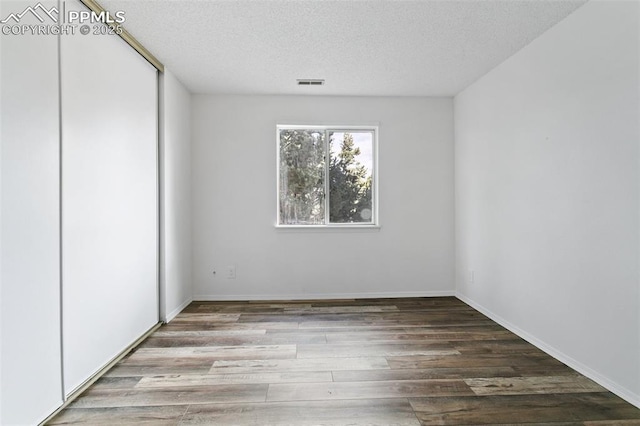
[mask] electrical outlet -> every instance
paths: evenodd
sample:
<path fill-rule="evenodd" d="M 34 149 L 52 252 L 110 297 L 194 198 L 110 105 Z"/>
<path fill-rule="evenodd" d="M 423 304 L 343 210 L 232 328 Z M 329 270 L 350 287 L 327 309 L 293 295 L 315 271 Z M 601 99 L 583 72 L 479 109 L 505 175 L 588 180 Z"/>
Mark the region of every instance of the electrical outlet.
<path fill-rule="evenodd" d="M 470 270 L 470 282 L 472 285 L 475 281 L 475 272 L 474 270 Z"/>
<path fill-rule="evenodd" d="M 226 275 L 227 279 L 235 279 L 236 277 L 236 266 L 234 265 L 228 265 L 227 268 Z"/>

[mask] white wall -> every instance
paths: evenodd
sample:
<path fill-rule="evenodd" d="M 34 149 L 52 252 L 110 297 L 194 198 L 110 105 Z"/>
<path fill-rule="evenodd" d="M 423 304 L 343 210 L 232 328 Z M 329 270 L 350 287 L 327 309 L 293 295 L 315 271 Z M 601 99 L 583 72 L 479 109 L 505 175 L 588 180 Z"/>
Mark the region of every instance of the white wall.
<path fill-rule="evenodd" d="M 37 36 L 3 36 L 0 54 L 1 149 L 0 180 L 2 184 L 0 206 L 2 245 L 1 259 L 0 320 L 2 326 L 1 367 L 2 425 L 26 425 L 37 424 L 62 403 L 60 338 L 59 199 L 59 131 L 57 38 Z M 21 12 L 28 2 L 4 2 L 0 3 L 0 16 Z M 43 1 L 46 7 L 56 6 L 56 2 Z"/>
<path fill-rule="evenodd" d="M 2 173 L 0 170 L 0 310 L 3 305 L 2 299 L 3 289 L 2 279 L 3 275 L 2 270 L 2 230 L 3 226 L 2 215 L 2 198 Z M 2 359 L 2 316 L 0 313 L 0 423 L 3 417 L 2 411 L 3 397 L 3 389 L 2 370 L 3 366 Z M 3 124 L 2 103 L 0 100 L 0 167 L 2 163 L 2 154 Z M 2 58 L 0 53 L 0 99 L 3 99 L 2 92 L 3 76 Z M 0 52 L 3 52 L 2 38 L 0 38 Z M 0 13 L 4 13 L 4 8 L 0 5 Z"/>
<path fill-rule="evenodd" d="M 633 403 L 640 405 L 639 203 L 638 3 L 591 1 L 474 84 L 455 97 L 456 243 L 456 284 L 460 297 Z"/>
<path fill-rule="evenodd" d="M 2 202 L 2 174 L 0 171 L 0 309 L 3 305 L 2 298 L 3 291 L 2 276 L 2 261 L 1 257 L 2 249 Z M 2 388 L 3 390 L 2 369 L 3 365 L 2 360 L 2 316 L 0 313 L 0 422 L 2 419 L 2 409 L 3 397 Z M 2 95 L 1 91 L 2 79 L 2 68 L 0 64 L 0 98 Z M 0 166 L 2 163 L 2 145 L 0 142 Z M 0 118 L 0 134 L 2 136 L 2 119 Z M 0 116 L 2 118 L 2 103 L 0 102 Z M 2 43 L 0 40 L 0 52 L 2 48 Z M 0 140 L 3 138 L 0 136 Z M 2 12 L 1 7 L 0 12 Z"/>
<path fill-rule="evenodd" d="M 234 299 L 440 295 L 453 293 L 453 128 L 451 99 L 252 96 L 219 96 L 193 95 L 193 146 L 192 151 L 193 173 L 193 256 L 194 299 Z M 379 124 L 379 216 L 382 227 L 378 230 L 276 230 L 276 128 L 277 124 Z M 237 265 L 237 279 L 227 279 L 225 272 L 226 265 Z"/>
<path fill-rule="evenodd" d="M 165 68 L 160 80 L 160 133 L 161 197 L 161 269 L 160 273 L 161 297 L 161 318 L 168 322 L 192 301 L 191 254 L 191 95 L 169 69 Z"/>

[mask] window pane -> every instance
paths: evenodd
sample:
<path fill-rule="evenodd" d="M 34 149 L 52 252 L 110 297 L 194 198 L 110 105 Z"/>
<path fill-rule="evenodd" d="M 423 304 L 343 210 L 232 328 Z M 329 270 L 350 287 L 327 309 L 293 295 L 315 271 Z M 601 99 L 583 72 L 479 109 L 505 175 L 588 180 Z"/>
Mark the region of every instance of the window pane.
<path fill-rule="evenodd" d="M 329 217 L 331 223 L 373 223 L 372 185 L 373 175 L 373 149 L 374 145 L 373 132 L 367 131 L 337 132 L 329 132 L 330 145 L 329 182 Z"/>
<path fill-rule="evenodd" d="M 323 131 L 282 129 L 279 133 L 280 137 L 280 192 L 279 196 L 280 210 L 279 224 L 291 225 L 325 224 L 325 183 L 325 137 Z"/>

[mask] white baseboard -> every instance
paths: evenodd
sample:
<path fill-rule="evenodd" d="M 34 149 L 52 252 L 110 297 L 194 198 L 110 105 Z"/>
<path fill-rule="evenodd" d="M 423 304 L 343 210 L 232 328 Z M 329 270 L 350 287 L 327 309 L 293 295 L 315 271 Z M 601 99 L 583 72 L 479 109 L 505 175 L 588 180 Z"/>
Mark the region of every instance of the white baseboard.
<path fill-rule="evenodd" d="M 184 309 L 194 300 L 190 298 L 186 300 L 181 304 L 181 305 L 166 315 L 166 319 L 165 317 L 163 322 L 168 323 L 174 318 Z"/>
<path fill-rule="evenodd" d="M 193 295 L 193 301 L 250 301 L 293 300 L 319 300 L 342 299 L 357 299 L 380 298 L 428 297 L 446 297 L 457 296 L 454 290 L 444 290 L 440 291 L 408 292 L 383 292 L 361 293 L 328 293 L 306 294 L 252 294 L 230 295 Z"/>
<path fill-rule="evenodd" d="M 456 292 L 456 297 L 491 319 L 556 359 L 594 381 L 633 405 L 640 408 L 640 395 L 636 394 L 599 373 L 541 340 L 516 326 L 495 313 L 458 292 Z"/>

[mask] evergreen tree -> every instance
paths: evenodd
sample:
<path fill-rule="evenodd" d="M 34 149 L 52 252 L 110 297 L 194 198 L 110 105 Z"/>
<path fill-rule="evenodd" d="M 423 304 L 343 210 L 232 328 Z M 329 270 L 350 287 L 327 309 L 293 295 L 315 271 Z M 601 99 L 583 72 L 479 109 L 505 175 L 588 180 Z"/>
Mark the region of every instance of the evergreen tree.
<path fill-rule="evenodd" d="M 336 155 L 332 156 L 329 167 L 330 207 L 330 222 L 335 223 L 343 223 L 369 221 L 371 212 L 371 186 L 372 179 L 365 166 L 360 163 L 357 158 L 361 153 L 360 149 L 355 147 L 353 136 L 345 132 L 340 147 L 340 152 Z M 332 140 L 332 144 L 338 141 Z"/>

